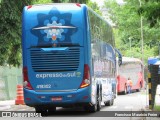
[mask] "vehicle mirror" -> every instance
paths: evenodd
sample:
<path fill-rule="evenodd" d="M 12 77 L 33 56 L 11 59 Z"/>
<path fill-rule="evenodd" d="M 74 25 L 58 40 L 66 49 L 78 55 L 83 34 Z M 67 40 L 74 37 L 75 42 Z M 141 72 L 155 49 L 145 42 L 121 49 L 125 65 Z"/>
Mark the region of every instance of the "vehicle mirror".
<path fill-rule="evenodd" d="M 118 49 L 115 49 L 116 53 L 118 53 L 118 62 L 119 66 L 122 65 L 122 55 Z"/>

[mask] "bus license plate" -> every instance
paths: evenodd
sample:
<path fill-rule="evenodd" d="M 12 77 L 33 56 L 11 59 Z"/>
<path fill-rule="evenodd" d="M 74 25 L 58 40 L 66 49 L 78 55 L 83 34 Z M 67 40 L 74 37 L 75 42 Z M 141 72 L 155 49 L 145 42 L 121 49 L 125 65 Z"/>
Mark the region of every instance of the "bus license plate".
<path fill-rule="evenodd" d="M 54 101 L 62 101 L 62 97 L 52 97 L 51 100 Z"/>

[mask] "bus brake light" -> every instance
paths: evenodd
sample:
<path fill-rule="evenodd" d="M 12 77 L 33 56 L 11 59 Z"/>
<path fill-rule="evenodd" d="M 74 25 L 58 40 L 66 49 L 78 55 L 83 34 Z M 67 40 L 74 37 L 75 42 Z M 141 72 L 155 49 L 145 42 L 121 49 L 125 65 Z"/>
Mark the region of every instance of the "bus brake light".
<path fill-rule="evenodd" d="M 33 7 L 31 6 L 33 5 L 29 5 L 27 8 L 27 10 Z"/>
<path fill-rule="evenodd" d="M 79 7 L 81 7 L 81 4 L 77 3 L 75 4 Z"/>
<path fill-rule="evenodd" d="M 90 85 L 90 74 L 89 67 L 86 63 L 84 66 L 84 75 L 83 80 L 80 86 L 80 88 L 82 88 L 86 87 Z"/>
<path fill-rule="evenodd" d="M 29 81 L 28 76 L 28 71 L 27 67 L 23 67 L 23 86 L 28 89 L 32 90 L 33 89 Z"/>

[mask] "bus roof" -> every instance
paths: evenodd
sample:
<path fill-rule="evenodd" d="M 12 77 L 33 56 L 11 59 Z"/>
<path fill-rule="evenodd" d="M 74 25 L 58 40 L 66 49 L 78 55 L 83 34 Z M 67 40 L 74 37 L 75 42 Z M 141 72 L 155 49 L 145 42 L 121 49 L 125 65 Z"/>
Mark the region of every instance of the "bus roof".
<path fill-rule="evenodd" d="M 141 63 L 142 65 L 142 61 L 141 60 L 137 58 L 127 57 L 122 57 L 122 64 L 133 63 Z"/>
<path fill-rule="evenodd" d="M 148 58 L 148 62 L 149 66 L 151 64 L 157 65 L 160 65 L 160 57 L 151 57 L 153 58 Z"/>

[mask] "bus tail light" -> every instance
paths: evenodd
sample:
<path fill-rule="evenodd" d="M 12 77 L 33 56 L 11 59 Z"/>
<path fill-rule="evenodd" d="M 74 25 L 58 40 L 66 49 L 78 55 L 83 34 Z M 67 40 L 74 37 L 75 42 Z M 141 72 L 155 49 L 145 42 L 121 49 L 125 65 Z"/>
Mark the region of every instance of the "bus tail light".
<path fill-rule="evenodd" d="M 29 5 L 27 8 L 27 10 L 33 7 L 31 6 L 33 5 Z"/>
<path fill-rule="evenodd" d="M 80 3 L 76 3 L 77 6 L 80 7 L 81 7 L 81 4 Z"/>
<path fill-rule="evenodd" d="M 27 67 L 23 67 L 23 84 L 24 88 L 26 88 L 32 90 L 33 89 L 29 81 L 28 76 L 28 71 Z"/>
<path fill-rule="evenodd" d="M 89 86 L 91 82 L 90 79 L 90 72 L 89 67 L 86 63 L 84 66 L 84 73 L 83 80 L 80 86 L 80 88 L 83 88 Z"/>

